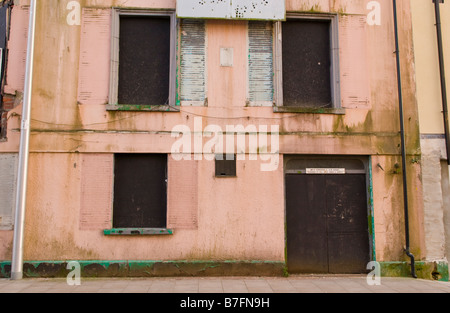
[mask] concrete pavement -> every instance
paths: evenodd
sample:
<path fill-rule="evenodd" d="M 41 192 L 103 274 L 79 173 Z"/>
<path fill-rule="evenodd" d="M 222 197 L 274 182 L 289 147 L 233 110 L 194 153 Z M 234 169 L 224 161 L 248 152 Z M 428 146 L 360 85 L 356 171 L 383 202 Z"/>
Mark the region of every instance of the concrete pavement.
<path fill-rule="evenodd" d="M 81 278 L 81 286 L 68 286 L 66 279 L 25 279 L 18 281 L 12 281 L 8 279 L 0 279 L 0 293 L 226 293 L 364 293 L 450 293 L 450 283 L 407 278 L 381 278 L 381 286 L 368 286 L 365 276 L 291 276 L 287 278 L 275 277 L 220 277 L 190 278 L 186 277 L 178 278 Z"/>

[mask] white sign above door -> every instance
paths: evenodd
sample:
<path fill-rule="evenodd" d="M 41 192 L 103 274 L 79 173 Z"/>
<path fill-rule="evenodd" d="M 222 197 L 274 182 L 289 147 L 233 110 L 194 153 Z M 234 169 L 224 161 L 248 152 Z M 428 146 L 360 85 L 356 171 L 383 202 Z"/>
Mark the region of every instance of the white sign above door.
<path fill-rule="evenodd" d="M 340 174 L 346 174 L 346 169 L 344 168 L 307 168 L 306 170 L 306 174 L 335 174 L 333 175 Z"/>

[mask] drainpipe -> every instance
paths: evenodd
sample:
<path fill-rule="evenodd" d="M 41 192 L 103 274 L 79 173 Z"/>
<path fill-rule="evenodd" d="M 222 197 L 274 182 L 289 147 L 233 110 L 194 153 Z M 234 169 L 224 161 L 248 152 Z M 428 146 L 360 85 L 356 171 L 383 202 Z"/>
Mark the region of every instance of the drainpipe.
<path fill-rule="evenodd" d="M 406 145 L 404 123 L 403 97 L 402 92 L 401 72 L 400 61 L 399 40 L 398 31 L 397 8 L 397 4 L 396 0 L 393 0 L 394 16 L 395 40 L 395 48 L 397 67 L 398 94 L 399 100 L 400 123 L 401 131 L 401 148 L 402 152 L 403 182 L 404 207 L 405 229 L 405 238 L 406 243 L 405 252 L 407 256 L 411 259 L 411 273 L 412 277 L 417 278 L 415 267 L 415 262 L 414 255 L 410 251 L 409 224 L 408 192 L 407 189 L 407 174 L 406 149 Z"/>
<path fill-rule="evenodd" d="M 29 146 L 30 128 L 29 130 L 31 107 L 33 70 L 34 48 L 36 17 L 36 0 L 31 0 L 29 12 L 29 24 L 25 80 L 23 103 L 21 128 L 21 132 L 19 156 L 19 163 L 15 213 L 14 236 L 12 259 L 11 276 L 11 280 L 19 280 L 23 278 L 23 252 L 25 217 L 27 183 Z"/>
<path fill-rule="evenodd" d="M 447 156 L 447 162 L 450 167 L 450 146 L 449 129 L 448 110 L 447 97 L 446 84 L 445 71 L 443 49 L 442 30 L 441 26 L 440 7 L 440 3 L 444 3 L 444 0 L 432 0 L 435 4 L 436 25 L 438 48 L 439 59 L 440 73 L 440 78 L 442 98 L 442 102 L 444 122 L 445 137 Z"/>

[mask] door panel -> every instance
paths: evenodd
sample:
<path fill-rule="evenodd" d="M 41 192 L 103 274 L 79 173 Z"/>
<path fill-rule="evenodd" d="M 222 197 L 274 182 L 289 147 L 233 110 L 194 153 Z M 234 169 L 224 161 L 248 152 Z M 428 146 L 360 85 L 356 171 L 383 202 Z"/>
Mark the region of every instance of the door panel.
<path fill-rule="evenodd" d="M 287 261 L 289 271 L 293 273 L 363 273 L 370 259 L 367 212 L 366 180 L 365 175 L 303 175 L 287 174 L 286 179 L 287 248 Z"/>
<path fill-rule="evenodd" d="M 328 256 L 330 273 L 361 273 L 365 271 L 367 264 L 370 260 L 368 229 L 367 212 L 366 179 L 365 175 L 331 175 L 326 177 L 327 219 L 328 243 Z"/>
<path fill-rule="evenodd" d="M 287 254 L 289 271 L 296 272 L 303 272 L 324 273 L 328 272 L 327 255 L 326 220 L 326 199 L 316 192 L 314 192 L 324 186 L 325 181 L 323 177 L 319 176 L 309 177 L 298 175 L 286 175 L 287 210 Z"/>
<path fill-rule="evenodd" d="M 328 249 L 329 273 L 338 274 L 358 274 L 366 272 L 366 266 L 370 260 L 368 237 L 367 231 L 366 233 L 334 233 L 328 234 Z"/>
<path fill-rule="evenodd" d="M 326 192 L 328 217 L 327 222 L 329 233 L 342 232 L 363 232 L 368 230 L 367 217 L 367 212 L 366 179 L 365 175 L 328 175 L 326 178 Z"/>

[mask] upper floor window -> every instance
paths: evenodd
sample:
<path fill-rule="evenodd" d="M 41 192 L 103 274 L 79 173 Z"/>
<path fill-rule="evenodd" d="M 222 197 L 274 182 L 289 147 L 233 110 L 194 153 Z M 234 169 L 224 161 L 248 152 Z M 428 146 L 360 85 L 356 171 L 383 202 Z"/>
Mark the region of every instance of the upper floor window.
<path fill-rule="evenodd" d="M 131 108 L 136 107 L 149 106 L 158 107 L 175 105 L 176 91 L 175 73 L 176 67 L 176 20 L 174 12 L 125 10 L 115 9 L 113 15 L 113 27 L 110 95 L 110 105 L 126 105 Z"/>
<path fill-rule="evenodd" d="M 281 107 L 289 107 L 311 109 L 327 109 L 340 108 L 339 65 L 339 53 L 337 35 L 337 17 L 333 15 L 288 15 L 288 19 L 284 22 L 279 22 L 276 28 L 277 38 L 282 38 L 281 42 L 277 39 L 276 48 L 277 72 L 277 87 L 276 106 Z"/>

